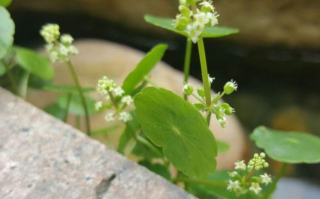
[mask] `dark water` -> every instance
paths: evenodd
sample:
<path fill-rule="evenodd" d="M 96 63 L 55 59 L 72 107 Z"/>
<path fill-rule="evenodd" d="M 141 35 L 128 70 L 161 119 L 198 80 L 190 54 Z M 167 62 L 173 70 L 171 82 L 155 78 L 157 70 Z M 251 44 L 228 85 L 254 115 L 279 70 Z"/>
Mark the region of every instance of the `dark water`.
<path fill-rule="evenodd" d="M 256 126 L 265 125 L 275 128 L 287 130 L 305 131 L 320 135 L 320 50 L 296 49 L 290 49 L 280 46 L 254 48 L 229 42 L 223 39 L 206 40 L 206 48 L 210 75 L 217 78 L 212 87 L 217 91 L 221 90 L 225 82 L 231 79 L 237 80 L 240 89 L 233 95 L 225 98 L 237 111 L 239 118 L 249 134 Z M 39 33 L 41 26 L 47 22 L 60 24 L 62 31 L 73 35 L 76 39 L 85 38 L 98 38 L 120 43 L 142 50 L 147 51 L 159 43 L 167 43 L 170 47 L 164 58 L 165 62 L 178 69 L 183 71 L 184 50 L 185 42 L 184 38 L 178 37 L 161 38 L 155 35 L 143 33 L 133 30 L 126 29 L 99 19 L 81 15 L 54 15 L 39 13 L 15 12 L 12 16 L 16 24 L 15 44 L 35 48 L 43 43 Z M 298 174 L 320 180 L 320 165 L 301 165 Z M 199 60 L 196 46 L 194 46 L 192 59 L 191 74 L 197 78 L 201 79 Z"/>

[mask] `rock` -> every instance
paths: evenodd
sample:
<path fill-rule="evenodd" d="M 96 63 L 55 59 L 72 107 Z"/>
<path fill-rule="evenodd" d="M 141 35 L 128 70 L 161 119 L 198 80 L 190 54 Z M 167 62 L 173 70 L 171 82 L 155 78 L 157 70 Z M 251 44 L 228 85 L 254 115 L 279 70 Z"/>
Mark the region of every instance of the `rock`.
<path fill-rule="evenodd" d="M 126 198 L 135 199 L 180 199 L 195 198 L 162 178 L 133 163 L 96 141 L 90 139 L 81 132 L 46 114 L 40 110 L 0 88 L 0 199 L 105 199 L 109 198 L 116 199 L 122 199 Z"/>
<path fill-rule="evenodd" d="M 144 53 L 125 46 L 100 40 L 83 40 L 75 43 L 81 54 L 72 59 L 79 77 L 82 86 L 87 87 L 95 87 L 99 78 L 105 75 L 115 80 L 118 85 L 122 85 L 122 83 L 126 77 L 135 67 L 140 60 L 144 57 Z M 218 168 L 232 168 L 235 161 L 242 159 L 246 148 L 246 141 L 244 132 L 236 117 L 233 116 L 228 118 L 228 125 L 226 129 L 221 128 L 216 119 L 212 117 L 210 129 L 211 128 L 217 140 L 226 142 L 231 145 L 231 150 L 218 157 Z M 183 74 L 164 63 L 160 62 L 151 75 L 151 79 L 159 85 L 176 93 L 182 95 L 182 90 Z M 37 106 L 43 108 L 55 102 L 57 95 L 51 94 L 47 92 L 40 92 L 36 90 L 29 90 L 28 101 Z M 55 65 L 55 73 L 54 84 L 61 85 L 74 85 L 74 84 L 67 67 L 62 64 Z M 108 147 L 115 148 L 119 138 L 124 128 L 124 126 L 107 136 L 95 136 L 95 138 L 107 144 Z M 99 114 L 91 117 L 91 123 L 92 129 L 97 130 L 116 124 L 114 123 L 107 123 L 104 119 L 104 114 Z M 200 87 L 201 83 L 197 80 L 191 77 L 189 82 L 196 87 Z M 76 127 L 75 118 L 70 117 L 68 122 Z M 94 92 L 91 96 L 96 99 L 101 99 L 100 95 Z"/>
<path fill-rule="evenodd" d="M 228 39 L 248 45 L 260 46 L 279 45 L 284 45 L 299 48 L 307 47 L 314 48 L 319 48 L 320 44 L 320 37 L 318 33 L 320 32 L 320 11 L 319 13 L 320 2 L 316 0 L 310 0 L 306 4 L 304 0 L 283 0 L 279 1 L 275 0 L 254 1 L 248 0 L 216 0 L 214 3 L 220 15 L 220 25 L 239 28 L 241 32 L 239 35 L 228 38 Z M 105 19 L 113 23 L 117 23 L 130 28 L 135 31 L 156 34 L 165 32 L 158 29 L 144 22 L 143 17 L 146 13 L 162 17 L 168 17 L 172 18 L 177 14 L 178 0 L 116 0 L 57 0 L 53 1 L 47 0 L 29 0 L 27 1 L 13 1 L 12 10 L 21 10 L 38 11 L 48 13 L 57 13 L 62 14 L 79 13 L 88 14 L 92 16 Z"/>

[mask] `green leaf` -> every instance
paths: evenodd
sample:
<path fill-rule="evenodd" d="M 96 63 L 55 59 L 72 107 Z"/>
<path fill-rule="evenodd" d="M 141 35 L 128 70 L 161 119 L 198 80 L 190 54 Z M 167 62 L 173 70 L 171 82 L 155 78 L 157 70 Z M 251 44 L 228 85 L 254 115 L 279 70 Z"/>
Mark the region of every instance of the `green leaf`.
<path fill-rule="evenodd" d="M 46 80 L 48 80 L 52 79 L 54 75 L 54 71 L 49 59 L 46 57 L 41 55 L 34 51 L 24 48 L 20 47 L 16 47 L 15 49 L 17 54 L 16 55 L 16 59 L 19 65 L 26 70 L 35 75 Z"/>
<path fill-rule="evenodd" d="M 144 80 L 145 76 L 147 76 L 156 65 L 162 58 L 164 54 L 168 47 L 167 45 L 161 44 L 155 47 L 149 52 L 147 54 L 138 64 L 134 70 L 127 76 L 123 83 L 122 87 L 126 94 L 131 94 L 135 89 L 138 85 L 138 84 Z"/>
<path fill-rule="evenodd" d="M 0 6 L 7 7 L 11 4 L 12 0 L 0 0 Z"/>
<path fill-rule="evenodd" d="M 176 30 L 173 24 L 173 19 L 163 18 L 156 17 L 149 15 L 145 15 L 145 21 L 156 26 L 163 28 L 181 35 L 187 37 L 188 37 L 188 34 L 184 31 L 180 31 Z M 229 35 L 238 33 L 239 31 L 238 29 L 216 26 L 218 27 L 206 27 L 201 36 L 204 38 L 213 38 L 227 36 Z"/>
<path fill-rule="evenodd" d="M 65 109 L 62 108 L 56 103 L 53 104 L 48 106 L 49 107 L 44 108 L 44 111 L 49 114 L 61 120 L 63 120 L 65 113 Z"/>
<path fill-rule="evenodd" d="M 230 147 L 227 143 L 219 141 L 216 141 L 219 155 L 221 153 L 223 153 L 230 150 Z"/>
<path fill-rule="evenodd" d="M 75 94 L 72 97 L 69 108 L 69 114 L 71 114 L 79 116 L 84 116 L 85 114 L 81 99 L 79 95 Z M 97 113 L 97 111 L 95 109 L 95 105 L 96 101 L 90 98 L 86 97 L 85 96 L 85 100 L 87 104 L 89 115 L 92 115 Z M 58 97 L 57 103 L 61 108 L 65 110 L 67 106 L 68 96 L 68 94 L 63 94 Z"/>
<path fill-rule="evenodd" d="M 194 194 L 200 198 L 203 199 L 210 199 L 218 197 L 218 198 L 227 199 L 256 199 L 263 198 L 250 192 L 246 194 L 239 197 L 237 197 L 235 193 L 228 190 L 227 189 L 227 184 L 230 179 L 229 175 L 227 170 L 220 170 L 222 171 L 217 171 L 209 175 L 206 180 L 209 182 L 208 185 L 206 183 L 202 184 L 198 183 L 190 183 L 189 186 L 189 190 Z"/>
<path fill-rule="evenodd" d="M 12 19 L 11 18 L 10 14 L 5 8 L 0 6 L 0 59 L 1 59 L 6 55 L 8 48 L 10 48 L 13 44 L 14 39 L 13 36 L 15 32 L 15 25 Z"/>
<path fill-rule="evenodd" d="M 150 149 L 147 145 L 140 142 L 137 142 L 134 149 L 133 149 L 132 153 L 138 157 L 140 157 L 151 161 L 152 159 L 157 158 L 163 158 L 163 156 L 162 149 L 156 146 L 151 142 L 149 140 L 145 135 L 144 133 L 140 133 L 139 137 L 140 136 L 150 142 L 149 144 L 154 146 L 154 149 L 157 150 L 156 152 Z"/>
<path fill-rule="evenodd" d="M 250 138 L 255 141 L 258 147 L 264 149 L 268 156 L 275 160 L 282 162 L 289 163 L 320 163 L 320 138 L 309 134 L 298 132 L 286 132 L 275 130 L 261 126 L 261 127 L 256 128 Z"/>
<path fill-rule="evenodd" d="M 135 97 L 134 102 L 136 109 L 136 116 L 142 127 L 144 133 L 156 146 L 163 147 L 164 154 L 167 158 L 175 167 L 186 175 L 192 177 L 198 177 L 203 178 L 214 171 L 216 167 L 217 148 L 214 136 L 209 129 L 205 120 L 201 114 L 190 104 L 177 95 L 170 91 L 163 89 L 158 89 L 153 87 L 145 88 L 144 90 Z"/>
<path fill-rule="evenodd" d="M 55 85 L 49 84 L 51 85 L 47 85 L 43 87 L 43 90 L 48 91 L 60 93 L 68 93 L 77 94 L 79 93 L 77 87 L 73 86 L 59 85 Z M 83 93 L 87 93 L 95 91 L 95 88 L 81 88 L 83 92 Z"/>
<path fill-rule="evenodd" d="M 159 164 L 153 164 L 148 161 L 144 160 L 143 161 L 139 161 L 138 164 L 143 166 L 145 167 L 149 170 L 161 176 L 169 181 L 173 180 L 171 179 L 171 175 L 168 169 L 165 165 Z"/>

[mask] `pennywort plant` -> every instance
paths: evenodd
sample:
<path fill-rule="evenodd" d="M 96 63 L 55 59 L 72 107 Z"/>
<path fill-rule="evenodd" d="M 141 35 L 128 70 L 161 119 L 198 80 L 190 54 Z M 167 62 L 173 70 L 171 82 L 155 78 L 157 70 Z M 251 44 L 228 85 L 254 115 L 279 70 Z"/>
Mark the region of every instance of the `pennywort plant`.
<path fill-rule="evenodd" d="M 209 128 L 212 114 L 222 127 L 227 128 L 227 116 L 234 114 L 235 110 L 232 106 L 221 100 L 223 96 L 233 94 L 238 88 L 237 83 L 232 80 L 226 83 L 221 92 L 212 94 L 211 88 L 215 78 L 208 74 L 205 45 L 205 39 L 225 36 L 237 33 L 237 29 L 217 26 L 219 15 L 211 1 L 195 0 L 180 0 L 176 19 L 167 19 L 146 15 L 145 19 L 148 23 L 173 32 L 186 38 L 186 44 L 184 70 L 184 80 L 181 84 L 183 98 L 179 95 L 159 86 L 151 80 L 150 73 L 166 52 L 168 46 L 164 44 L 157 45 L 141 60 L 133 71 L 129 74 L 121 85 L 117 85 L 115 81 L 106 76 L 101 77 L 95 88 L 82 88 L 70 57 L 79 54 L 78 50 L 73 44 L 74 38 L 68 34 L 61 34 L 59 24 L 48 24 L 43 26 L 40 32 L 46 43 L 46 49 L 49 54 L 49 59 L 31 50 L 13 45 L 14 41 L 14 23 L 5 7 L 9 5 L 11 1 L 7 0 L 0 3 L 0 85 L 25 98 L 28 86 L 47 91 L 56 92 L 60 94 L 56 102 L 44 109 L 49 113 L 66 122 L 69 114 L 75 115 L 80 129 L 81 117 L 85 117 L 87 133 L 90 136 L 112 132 L 121 124 L 127 126 L 119 139 L 117 151 L 127 156 L 133 155 L 139 158 L 138 163 L 201 198 L 250 199 L 270 199 L 279 181 L 284 175 L 289 164 L 309 163 L 320 163 L 320 139 L 314 135 L 298 132 L 284 132 L 263 127 L 256 128 L 249 138 L 256 143 L 257 151 L 249 161 L 242 160 L 236 161 L 233 170 L 216 171 L 217 162 L 216 157 L 229 149 L 228 144 L 216 140 L 213 132 Z M 49 60 L 66 64 L 74 81 L 75 86 L 53 85 L 50 80 L 55 76 Z M 200 58 L 199 68 L 202 74 L 202 84 L 201 88 L 196 88 L 188 82 L 193 44 L 197 45 Z M 104 129 L 91 130 L 89 116 L 103 112 L 109 126 Z M 274 175 L 269 174 L 269 159 L 280 162 L 282 166 L 279 172 Z M 99 102 L 89 98 L 84 94 L 94 91 L 98 92 L 100 96 Z M 196 99 L 196 103 L 190 103 L 188 99 L 192 97 Z"/>

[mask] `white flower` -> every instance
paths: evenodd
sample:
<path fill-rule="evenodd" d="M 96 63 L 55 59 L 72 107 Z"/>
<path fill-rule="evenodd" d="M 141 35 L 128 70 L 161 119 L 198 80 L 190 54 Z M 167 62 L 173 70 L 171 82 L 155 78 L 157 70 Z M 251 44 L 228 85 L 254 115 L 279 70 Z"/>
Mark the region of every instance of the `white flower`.
<path fill-rule="evenodd" d="M 238 180 L 234 181 L 229 180 L 229 181 L 228 185 L 227 190 L 236 191 L 240 189 L 241 189 L 240 184 Z"/>
<path fill-rule="evenodd" d="M 122 96 L 124 94 L 124 90 L 120 87 L 118 87 L 113 90 L 113 91 L 116 97 L 117 96 Z"/>
<path fill-rule="evenodd" d="M 132 118 L 130 114 L 124 111 L 120 113 L 119 116 L 119 120 L 123 121 L 124 122 L 130 121 Z"/>
<path fill-rule="evenodd" d="M 60 55 L 65 56 L 63 57 L 67 57 L 69 52 L 68 48 L 64 45 L 60 45 L 59 47 L 59 51 Z"/>
<path fill-rule="evenodd" d="M 71 45 L 68 47 L 68 55 L 75 55 L 79 54 L 79 52 L 77 48 L 75 46 Z"/>
<path fill-rule="evenodd" d="M 187 26 L 187 30 L 186 30 L 190 38 L 193 42 L 194 43 L 196 43 L 198 41 L 199 37 L 200 36 L 202 32 L 197 30 L 197 28 L 198 27 L 194 26 L 194 24 L 189 25 Z"/>
<path fill-rule="evenodd" d="M 98 112 L 100 109 L 103 105 L 104 104 L 100 101 L 98 102 L 96 102 L 95 107 L 95 108 Z"/>
<path fill-rule="evenodd" d="M 74 39 L 71 35 L 67 34 L 63 34 L 60 39 L 62 41 L 60 42 L 66 45 L 71 45 L 74 40 Z"/>
<path fill-rule="evenodd" d="M 262 175 L 260 175 L 261 179 L 261 183 L 265 183 L 263 184 L 267 185 L 272 182 L 272 180 L 270 176 L 271 175 L 269 175 L 266 173 Z"/>
<path fill-rule="evenodd" d="M 218 119 L 218 121 L 221 126 L 221 127 L 225 128 L 227 124 L 227 120 L 224 116 L 222 119 Z"/>
<path fill-rule="evenodd" d="M 207 18 L 207 14 L 203 12 L 200 12 L 198 9 L 198 13 L 194 15 L 195 23 L 196 23 L 203 28 L 200 28 L 202 31 L 203 29 L 208 22 L 211 20 Z"/>
<path fill-rule="evenodd" d="M 112 92 L 116 86 L 116 85 L 113 80 L 108 78 L 105 75 L 103 78 L 99 80 L 97 86 L 97 90 L 101 95 L 105 95 L 109 93 L 107 92 Z"/>
<path fill-rule="evenodd" d="M 121 100 L 122 103 L 128 105 L 133 102 L 133 101 L 132 97 L 128 95 L 129 96 L 124 96 Z"/>
<path fill-rule="evenodd" d="M 41 31 L 40 32 L 41 36 L 44 38 L 47 43 L 52 43 L 58 39 L 60 35 L 60 33 L 59 29 L 60 29 L 59 25 L 55 24 L 48 24 L 44 26 L 43 26 Z"/>
<path fill-rule="evenodd" d="M 209 1 L 204 1 L 198 5 L 201 5 L 212 10 L 211 11 L 215 10 L 214 9 L 213 4 L 212 6 L 212 1 L 211 0 Z"/>
<path fill-rule="evenodd" d="M 51 62 L 55 62 L 59 60 L 59 55 L 57 51 L 52 51 L 50 54 L 50 58 Z"/>
<path fill-rule="evenodd" d="M 259 184 L 260 183 L 256 183 L 252 182 L 250 187 L 249 190 L 254 192 L 254 193 L 258 195 L 261 191 L 262 190 Z"/>
<path fill-rule="evenodd" d="M 114 120 L 114 114 L 112 113 L 107 113 L 105 117 L 105 120 L 108 122 L 110 122 Z"/>
<path fill-rule="evenodd" d="M 238 172 L 234 171 L 232 172 L 230 172 L 228 173 L 231 178 L 232 176 L 232 178 L 236 176 L 237 174 L 238 176 Z"/>
<path fill-rule="evenodd" d="M 237 169 L 242 170 L 246 170 L 246 163 L 245 165 L 244 160 L 240 161 L 237 161 L 235 164 L 235 169 L 236 169 L 239 170 Z"/>
<path fill-rule="evenodd" d="M 205 14 L 207 15 L 206 17 L 209 21 L 211 26 L 213 27 L 214 26 L 218 24 L 218 20 L 219 14 L 216 12 L 213 13 L 209 12 Z"/>
<path fill-rule="evenodd" d="M 210 84 L 211 83 L 216 79 L 211 77 L 210 77 L 209 73 L 208 76 Z"/>

